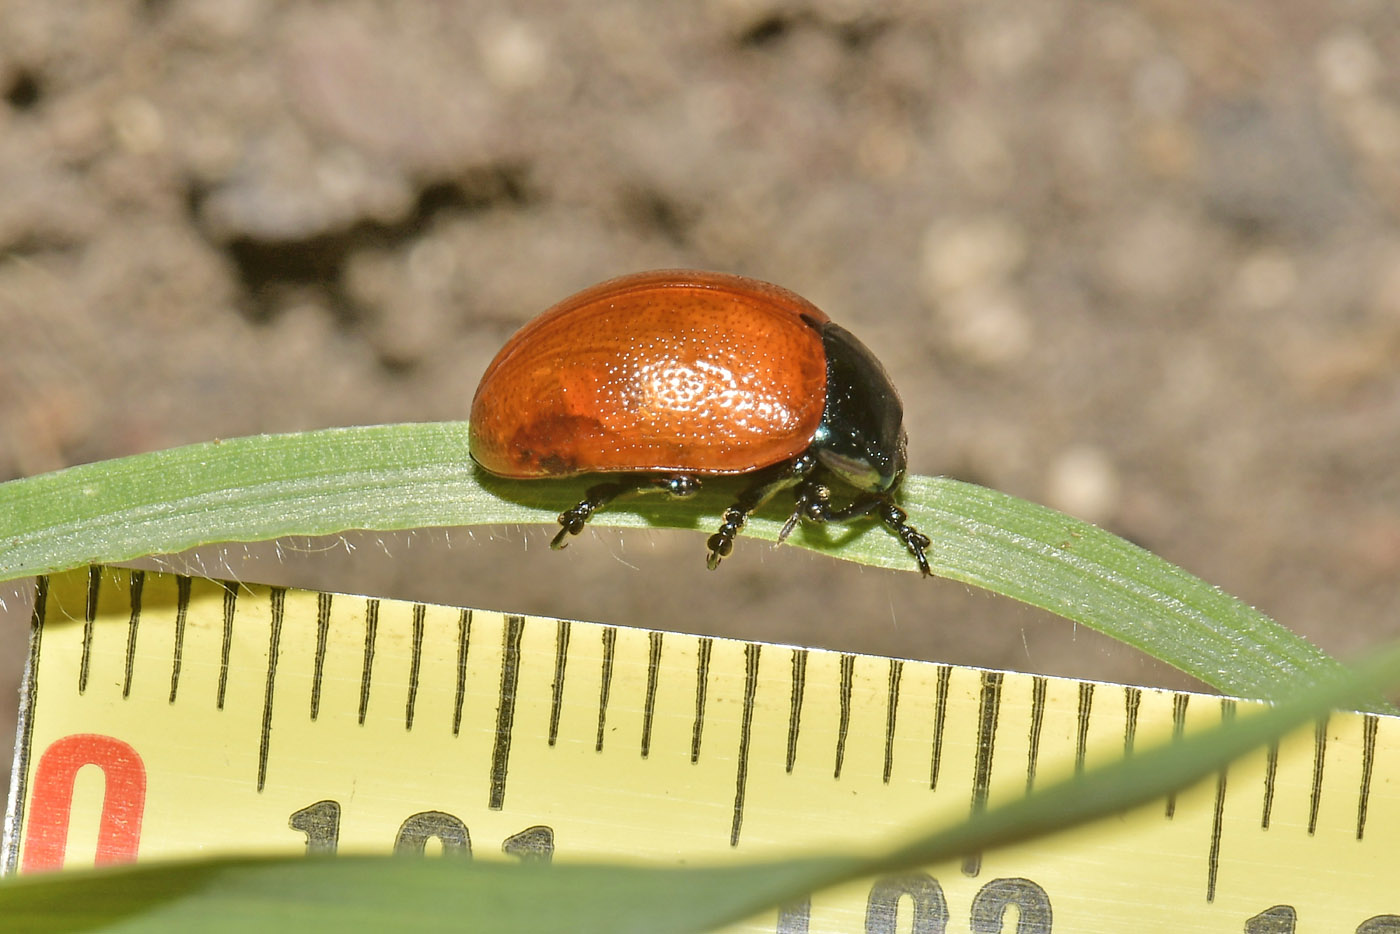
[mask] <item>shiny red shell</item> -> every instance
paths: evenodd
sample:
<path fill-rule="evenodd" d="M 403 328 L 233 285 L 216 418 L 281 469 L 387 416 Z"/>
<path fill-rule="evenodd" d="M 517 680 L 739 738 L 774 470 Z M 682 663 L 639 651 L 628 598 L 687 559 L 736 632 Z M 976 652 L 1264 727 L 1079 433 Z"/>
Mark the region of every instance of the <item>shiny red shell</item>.
<path fill-rule="evenodd" d="M 740 474 L 787 460 L 807 450 L 821 422 L 826 399 L 826 362 L 820 328 L 829 318 L 800 296 L 770 284 L 733 275 L 683 270 L 661 270 L 616 278 L 577 293 L 541 314 L 513 336 L 488 367 L 475 395 L 470 416 L 470 453 L 491 474 L 511 478 L 563 477 L 581 473 L 648 471 L 699 474 Z"/>

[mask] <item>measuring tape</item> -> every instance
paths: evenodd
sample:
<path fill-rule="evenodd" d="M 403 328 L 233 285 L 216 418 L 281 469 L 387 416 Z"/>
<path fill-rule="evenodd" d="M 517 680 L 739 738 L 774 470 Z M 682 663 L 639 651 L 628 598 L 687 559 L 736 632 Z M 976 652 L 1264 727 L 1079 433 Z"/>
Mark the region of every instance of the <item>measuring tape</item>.
<path fill-rule="evenodd" d="M 868 845 L 1015 798 L 1036 786 L 1232 715 L 1244 702 L 1201 695 L 423 604 L 96 567 L 39 580 L 4 851 L 6 872 L 231 852 L 401 852 L 532 860 L 617 860 L 692 864 Z M 1336 714 L 1178 795 L 1074 831 L 916 873 L 846 885 L 729 929 L 736 932 L 1251 932 L 1333 931 L 1400 932 L 1400 722 L 1376 715 Z"/>

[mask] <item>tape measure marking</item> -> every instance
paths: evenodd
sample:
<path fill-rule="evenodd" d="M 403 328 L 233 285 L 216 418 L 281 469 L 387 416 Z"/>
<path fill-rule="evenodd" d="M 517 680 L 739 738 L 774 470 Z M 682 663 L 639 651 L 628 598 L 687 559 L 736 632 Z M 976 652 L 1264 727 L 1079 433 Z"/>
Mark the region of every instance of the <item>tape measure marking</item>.
<path fill-rule="evenodd" d="M 169 703 L 174 704 L 176 700 L 182 667 L 187 620 L 191 589 L 191 582 L 188 576 L 180 575 L 176 577 L 177 589 L 177 606 L 175 624 L 175 637 L 172 658 Z M 133 615 L 138 614 L 138 609 L 133 606 L 132 611 Z"/>
<path fill-rule="evenodd" d="M 976 756 L 972 788 L 971 813 L 975 815 L 985 811 L 988 799 L 1003 676 L 1001 672 L 982 672 L 977 731 Z M 965 876 L 973 877 L 979 874 L 982 861 L 981 853 L 967 855 L 963 860 L 962 871 Z"/>
<path fill-rule="evenodd" d="M 286 588 L 272 587 L 270 600 L 271 620 L 258 756 L 257 789 L 260 793 L 265 786 L 270 748 L 276 673 L 279 657 L 281 633 L 284 622 Z"/>
<path fill-rule="evenodd" d="M 805 688 L 807 653 L 806 649 L 793 649 L 791 663 L 791 686 L 786 749 L 785 772 L 791 774 L 794 768 Z M 696 761 L 698 750 L 698 735 L 692 757 L 692 762 Z M 707 664 L 710 645 L 703 646 L 704 657 Z M 699 700 L 703 707 L 703 692 Z"/>
<path fill-rule="evenodd" d="M 1323 717 L 1316 722 L 1314 729 L 1314 745 L 1312 779 L 1312 787 L 1310 795 L 1308 826 L 1308 835 L 1315 835 L 1324 771 L 1327 737 L 1327 729 L 1329 718 Z"/>
<path fill-rule="evenodd" d="M 366 845 L 365 808 L 388 806 L 392 847 L 418 853 L 432 840 L 465 857 L 482 832 L 522 859 L 550 855 L 562 823 L 569 853 L 717 853 L 705 846 L 804 844 L 845 821 L 854 827 L 906 821 L 926 806 L 908 797 L 911 781 L 939 815 L 979 811 L 1050 776 L 1084 769 L 1147 736 L 1179 735 L 1244 710 L 1227 698 L 1202 706 L 1186 694 L 601 626 L 258 587 L 250 591 L 168 575 L 103 571 L 41 581 L 36 593 L 27 702 L 47 692 L 38 721 L 29 709 L 22 730 L 24 753 L 35 758 L 17 771 L 6 860 L 30 870 L 93 857 L 94 850 L 43 847 L 71 810 L 74 839 L 110 838 L 111 806 L 146 811 L 142 856 L 167 853 L 169 834 L 196 839 L 202 824 L 179 816 L 207 803 L 208 790 L 173 793 L 172 783 L 204 782 L 232 817 L 219 832 L 247 847 L 249 825 L 296 830 L 310 850 Z M 1274 922 L 1259 891 L 1326 890 L 1352 877 L 1348 906 L 1375 906 L 1386 891 L 1358 892 L 1354 882 L 1390 873 L 1386 839 L 1357 850 L 1371 821 L 1389 829 L 1400 811 L 1392 782 L 1397 746 L 1390 718 L 1338 714 L 1168 801 L 1168 811 L 1130 817 L 1136 835 L 1097 853 L 1094 877 L 1066 883 L 1058 844 L 967 858 L 961 869 L 987 878 L 979 887 L 920 873 L 878 882 L 862 898 L 868 930 L 886 933 L 914 907 L 920 932 L 969 895 L 977 930 L 995 928 L 1001 906 L 1014 904 L 1033 922 L 1046 893 L 1093 891 L 1097 907 L 1133 901 L 1123 847 L 1143 847 L 1157 879 L 1194 886 L 1194 903 L 1234 905 L 1231 931 Z M 781 912 L 779 931 L 834 930 L 829 895 Z M 620 841 L 643 826 L 665 830 L 606 851 L 588 848 L 598 834 Z M 149 793 L 114 751 L 123 742 L 151 774 Z M 1306 877 L 1291 868 L 1295 854 L 1315 853 Z M 910 769 L 929 754 L 929 788 Z M 105 791 L 75 777 L 102 773 Z M 474 618 L 488 626 L 471 650 Z"/>
<path fill-rule="evenodd" d="M 100 568 L 94 566 L 89 568 L 80 666 L 79 671 L 78 690 L 79 694 L 85 693 L 89 675 L 92 643 L 94 627 L 97 611 L 97 602 L 101 579 Z"/>
<path fill-rule="evenodd" d="M 417 698 L 422 661 L 422 652 L 426 607 L 422 604 L 414 604 L 412 620 L 412 637 L 409 682 L 407 698 L 405 704 L 405 730 L 412 730 L 415 707 Z"/>
<path fill-rule="evenodd" d="M 1090 716 L 1094 693 L 1094 684 L 1083 682 L 1078 687 L 1077 725 L 1074 769 L 1076 774 L 1081 774 L 1084 769 L 1088 737 Z"/>
<path fill-rule="evenodd" d="M 488 807 L 493 810 L 501 810 L 504 805 L 505 792 L 512 731 L 514 722 L 516 693 L 519 681 L 521 642 L 525 622 L 522 616 L 508 614 L 503 639 L 503 662 L 501 672 L 500 691 L 494 743 L 491 759 Z M 421 647 L 421 633 L 416 630 L 416 634 Z"/>
<path fill-rule="evenodd" d="M 333 597 L 330 593 L 320 592 L 317 596 L 316 644 L 313 665 L 312 687 L 310 694 L 310 718 L 314 721 L 318 718 L 320 709 L 321 691 L 329 633 L 330 619 Z"/>
<path fill-rule="evenodd" d="M 60 867 L 64 862 L 78 772 L 85 766 L 96 765 L 102 772 L 104 783 L 103 805 L 100 811 L 94 859 L 96 866 L 133 861 L 137 855 L 145 802 L 146 774 L 141 757 L 131 745 L 112 737 L 93 734 L 71 734 L 53 742 L 44 752 L 35 769 L 35 792 L 32 804 L 33 831 L 27 839 L 24 868 L 26 872 Z"/>
<path fill-rule="evenodd" d="M 293 812 L 288 819 L 288 827 L 306 834 L 306 851 L 308 855 L 332 855 L 337 851 L 341 810 L 339 803 L 333 800 L 324 799 Z"/>
<path fill-rule="evenodd" d="M 657 682 L 663 645 L 663 633 L 659 631 L 648 632 L 648 656 L 646 686 L 644 696 L 643 717 L 640 747 L 641 756 L 645 759 L 649 756 L 656 700 Z"/>
<path fill-rule="evenodd" d="M 776 929 L 776 934 L 807 934 L 810 929 L 811 900 L 808 898 L 788 905 L 780 906 Z"/>
<path fill-rule="evenodd" d="M 537 825 L 527 828 L 508 837 L 503 841 L 502 850 L 505 854 L 518 858 L 523 862 L 551 862 L 554 849 L 554 839 L 553 830 L 547 826 Z"/>
<path fill-rule="evenodd" d="M 554 674 L 551 684 L 551 703 L 549 720 L 548 745 L 554 747 L 557 741 L 562 705 L 565 676 L 567 667 L 567 656 L 571 631 L 570 621 L 560 619 L 556 624 L 556 632 Z M 464 684 L 464 679 L 459 682 L 458 698 L 461 697 Z M 464 674 L 465 670 L 464 665 L 459 665 L 459 672 Z M 463 663 L 466 656 L 462 656 Z"/>
<path fill-rule="evenodd" d="M 371 685 L 378 627 L 379 601 L 369 597 L 366 601 L 364 646 L 362 663 L 358 715 L 358 723 L 363 727 L 367 715 L 371 691 Z"/>
<path fill-rule="evenodd" d="M 1186 716 L 1190 696 L 1177 691 L 1173 696 L 1172 727 L 1173 740 L 1179 739 L 1184 733 Z M 1178 795 L 1174 792 L 1168 795 L 1165 806 L 1165 816 L 1169 819 L 1174 818 Z"/>
<path fill-rule="evenodd" d="M 11 805 L 6 811 L 3 872 L 13 872 L 18 863 L 20 832 L 24 825 L 29 786 L 29 772 L 27 754 L 32 748 L 35 713 L 34 707 L 38 692 L 39 661 L 47 609 L 50 582 L 47 574 L 36 577 L 30 625 L 30 646 L 24 674 L 24 687 L 18 710 L 18 742 L 11 778 Z"/>
<path fill-rule="evenodd" d="M 128 622 L 126 653 L 123 682 L 123 699 L 129 697 L 135 662 L 142 595 L 145 577 L 144 572 L 133 572 L 129 585 L 129 596 L 131 604 L 131 610 Z"/>
<path fill-rule="evenodd" d="M 463 705 L 466 692 L 466 679 L 469 654 L 469 643 L 472 624 L 472 609 L 461 609 L 458 618 L 457 662 L 452 725 L 452 734 L 455 738 L 460 735 Z"/>
<path fill-rule="evenodd" d="M 604 628 L 601 635 L 603 650 L 601 665 L 601 677 L 598 708 L 597 733 L 595 752 L 602 752 L 604 747 L 606 715 L 613 674 L 614 657 L 617 632 L 615 627 L 608 626 Z"/>
<path fill-rule="evenodd" d="M 749 751 L 752 734 L 752 724 L 761 652 L 761 646 L 755 643 L 747 643 L 744 648 L 745 656 L 745 683 L 741 718 L 736 781 L 736 789 L 731 826 L 730 847 L 737 846 L 742 822 L 747 785 L 749 762 Z"/>
<path fill-rule="evenodd" d="M 1261 821 L 1261 829 L 1269 830 L 1279 761 L 1279 741 L 1273 741 L 1269 746 L 1266 757 L 1266 767 L 1264 783 L 1264 792 Z"/>
<path fill-rule="evenodd" d="M 845 747 L 849 726 L 851 711 L 851 695 L 853 683 L 855 656 L 850 654 L 842 654 L 840 662 L 841 681 L 840 686 L 840 718 L 838 730 L 833 777 L 839 780 L 844 763 Z"/>
<path fill-rule="evenodd" d="M 889 694 L 887 702 L 886 729 L 883 780 L 886 785 L 890 782 L 893 767 L 894 743 L 899 697 L 899 686 L 903 671 L 903 661 L 892 658 L 889 662 Z"/>
<path fill-rule="evenodd" d="M 1128 687 L 1125 693 L 1126 719 L 1125 726 L 1124 749 L 1125 755 L 1131 754 L 1134 748 L 1136 736 L 1138 718 L 1142 697 L 1141 689 L 1133 687 Z"/>
<path fill-rule="evenodd" d="M 1219 862 L 1224 815 L 1224 805 L 1226 792 L 1228 768 L 1221 768 L 1217 775 L 1212 815 L 1212 821 L 1207 863 L 1207 890 L 1206 899 L 1208 903 L 1214 901 L 1219 868 Z M 1237 712 L 1234 700 L 1224 699 L 1221 703 L 1221 714 L 1222 722 L 1232 720 Z"/>
<path fill-rule="evenodd" d="M 936 791 L 939 775 L 945 728 L 952 667 L 946 664 L 936 666 L 937 671 L 936 678 L 935 713 L 931 757 L 929 791 Z"/>
<path fill-rule="evenodd" d="M 698 762 L 701 748 L 709 674 L 709 669 L 713 643 L 713 638 L 703 637 L 698 641 L 696 672 L 696 687 L 695 710 L 692 731 L 690 761 L 693 765 Z M 789 750 L 793 749 L 795 742 L 794 728 L 790 727 Z M 791 751 L 789 757 L 788 771 L 791 772 Z"/>
<path fill-rule="evenodd" d="M 1367 815 L 1376 748 L 1379 720 L 1375 714 L 1365 714 L 1363 721 L 1363 746 L 1362 775 L 1357 812 L 1356 840 L 1363 840 Z"/>
<path fill-rule="evenodd" d="M 230 582 L 220 582 L 223 588 L 222 611 L 222 638 L 220 656 L 220 667 L 217 685 L 216 700 L 216 709 L 224 710 L 229 672 L 229 665 L 233 639 L 233 629 L 238 593 L 236 585 Z"/>
<path fill-rule="evenodd" d="M 1026 790 L 1028 794 L 1033 788 L 1039 756 L 1041 736 L 1045 711 L 1046 695 L 1048 688 L 1048 680 L 1042 676 L 1034 676 L 1032 680 L 1031 720 L 1029 731 L 1026 776 Z"/>

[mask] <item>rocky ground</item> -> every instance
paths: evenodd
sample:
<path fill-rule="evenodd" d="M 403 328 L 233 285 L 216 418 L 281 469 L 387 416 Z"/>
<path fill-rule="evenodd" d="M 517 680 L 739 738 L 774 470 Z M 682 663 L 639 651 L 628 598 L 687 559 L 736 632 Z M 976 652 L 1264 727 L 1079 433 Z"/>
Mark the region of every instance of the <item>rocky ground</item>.
<path fill-rule="evenodd" d="M 677 264 L 754 274 L 800 291 L 860 335 L 883 359 L 905 397 L 913 471 L 964 477 L 1087 517 L 1204 576 L 1340 654 L 1400 633 L 1400 9 L 1388 0 L 1095 3 L 1070 0 L 864 3 L 830 0 L 389 3 L 246 0 L 14 0 L 0 12 L 0 480 L 210 438 L 348 424 L 463 418 L 484 364 L 522 321 L 575 289 L 622 272 Z M 206 549 L 198 558 L 211 574 L 1170 686 L 1188 682 L 1061 620 L 958 586 L 746 542 L 718 574 L 706 572 L 698 534 L 601 530 L 554 554 L 543 528 L 372 535 L 306 547 Z M 4 669 L 16 681 L 26 618 L 23 596 L 5 592 Z"/>

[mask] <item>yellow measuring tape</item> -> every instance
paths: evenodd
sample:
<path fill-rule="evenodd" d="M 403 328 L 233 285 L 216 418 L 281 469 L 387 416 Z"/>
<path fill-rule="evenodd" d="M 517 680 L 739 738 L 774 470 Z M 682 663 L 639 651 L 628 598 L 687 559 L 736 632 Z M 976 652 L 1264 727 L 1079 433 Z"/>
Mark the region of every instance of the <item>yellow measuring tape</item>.
<path fill-rule="evenodd" d="M 1233 714 L 1241 703 L 1217 697 L 474 610 L 94 567 L 40 580 L 4 852 L 9 872 L 235 851 L 392 851 L 500 858 L 694 863 L 863 845 L 1021 795 L 1036 785 Z M 1387 716 L 1336 714 L 1177 796 L 1079 830 L 920 873 L 847 885 L 731 929 L 748 932 L 1278 932 L 1316 931 L 1400 932 L 1400 724 Z"/>

